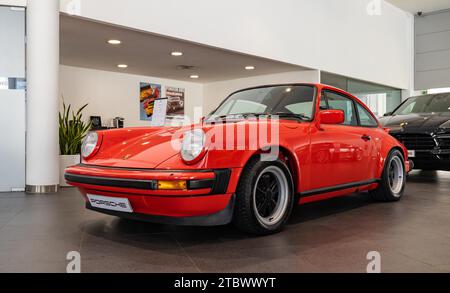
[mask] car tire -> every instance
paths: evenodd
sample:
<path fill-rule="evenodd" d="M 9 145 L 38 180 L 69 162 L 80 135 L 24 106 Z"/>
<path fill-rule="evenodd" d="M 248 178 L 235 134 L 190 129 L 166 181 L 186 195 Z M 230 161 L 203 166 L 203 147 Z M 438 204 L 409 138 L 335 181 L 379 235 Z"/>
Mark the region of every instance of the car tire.
<path fill-rule="evenodd" d="M 267 235 L 279 232 L 283 227 L 289 218 L 295 201 L 294 188 L 291 172 L 285 163 L 280 160 L 272 161 L 262 161 L 259 155 L 250 161 L 244 169 L 239 182 L 236 193 L 236 202 L 234 211 L 233 222 L 238 229 L 244 232 L 259 235 Z"/>
<path fill-rule="evenodd" d="M 370 195 L 374 200 L 382 202 L 392 202 L 399 201 L 402 197 L 404 193 L 406 182 L 406 175 L 404 159 L 403 154 L 398 150 L 392 150 L 389 155 L 386 161 L 381 180 L 376 190 L 370 191 Z"/>

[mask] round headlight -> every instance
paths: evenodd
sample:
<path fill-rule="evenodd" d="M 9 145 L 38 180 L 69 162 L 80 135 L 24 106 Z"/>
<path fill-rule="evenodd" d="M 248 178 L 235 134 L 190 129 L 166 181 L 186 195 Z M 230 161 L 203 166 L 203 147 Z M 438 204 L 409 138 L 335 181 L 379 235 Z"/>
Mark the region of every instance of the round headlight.
<path fill-rule="evenodd" d="M 81 153 L 83 158 L 87 158 L 91 156 L 94 152 L 97 146 L 98 142 L 98 134 L 95 132 L 91 132 L 84 138 L 81 149 Z"/>
<path fill-rule="evenodd" d="M 196 129 L 185 133 L 184 134 L 182 145 L 181 152 L 182 159 L 186 162 L 191 163 L 197 159 L 198 159 L 200 155 L 204 153 L 204 147 L 206 136 L 203 130 L 199 129 Z"/>

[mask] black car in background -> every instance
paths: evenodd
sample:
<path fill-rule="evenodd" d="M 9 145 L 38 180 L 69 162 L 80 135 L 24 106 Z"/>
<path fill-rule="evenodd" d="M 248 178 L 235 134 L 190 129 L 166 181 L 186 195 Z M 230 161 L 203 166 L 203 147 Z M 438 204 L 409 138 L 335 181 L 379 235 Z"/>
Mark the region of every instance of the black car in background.
<path fill-rule="evenodd" d="M 383 126 L 390 129 L 390 134 L 396 138 L 405 145 L 409 152 L 409 157 L 414 163 L 414 169 L 431 170 L 441 170 L 450 171 L 450 93 L 442 94 L 427 95 L 410 98 L 404 102 L 395 110 L 391 113 L 387 113 L 380 121 Z"/>

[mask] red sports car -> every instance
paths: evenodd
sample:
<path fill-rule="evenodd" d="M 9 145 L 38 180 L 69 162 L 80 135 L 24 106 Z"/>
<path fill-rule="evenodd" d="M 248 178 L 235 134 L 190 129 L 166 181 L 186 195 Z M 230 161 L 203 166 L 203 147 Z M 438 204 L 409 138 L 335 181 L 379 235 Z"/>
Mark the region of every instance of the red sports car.
<path fill-rule="evenodd" d="M 131 219 L 180 225 L 223 225 L 231 222 L 244 231 L 257 234 L 269 234 L 279 231 L 288 220 L 294 205 L 323 200 L 356 192 L 369 191 L 376 201 L 399 201 L 404 192 L 407 173 L 411 168 L 405 147 L 383 129 L 371 111 L 354 96 L 336 88 L 319 84 L 289 84 L 264 86 L 242 90 L 232 94 L 214 111 L 199 124 L 185 127 L 137 128 L 92 132 L 85 138 L 82 148 L 82 163 L 66 170 L 65 177 L 68 183 L 79 188 L 86 201 L 86 208 L 99 212 Z"/>

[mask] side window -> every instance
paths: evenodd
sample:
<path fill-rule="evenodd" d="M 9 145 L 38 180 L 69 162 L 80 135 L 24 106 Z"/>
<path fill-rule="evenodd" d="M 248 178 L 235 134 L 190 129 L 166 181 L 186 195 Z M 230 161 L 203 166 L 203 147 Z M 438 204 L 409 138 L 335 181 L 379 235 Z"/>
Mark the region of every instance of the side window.
<path fill-rule="evenodd" d="M 328 109 L 328 105 L 326 101 L 326 97 L 323 93 L 320 101 L 320 110 L 326 110 Z"/>
<path fill-rule="evenodd" d="M 335 110 L 343 110 L 345 115 L 345 120 L 343 125 L 352 126 L 357 126 L 358 124 L 354 107 L 354 103 L 353 100 L 342 95 L 329 91 L 323 91 L 322 95 L 321 108 L 327 104 L 326 109 Z M 322 104 L 323 100 L 324 104 Z"/>
<path fill-rule="evenodd" d="M 370 113 L 362 106 L 358 103 L 356 103 L 357 107 L 358 115 L 359 115 L 360 125 L 364 127 L 377 127 L 378 125 L 377 121 L 376 121 Z"/>

